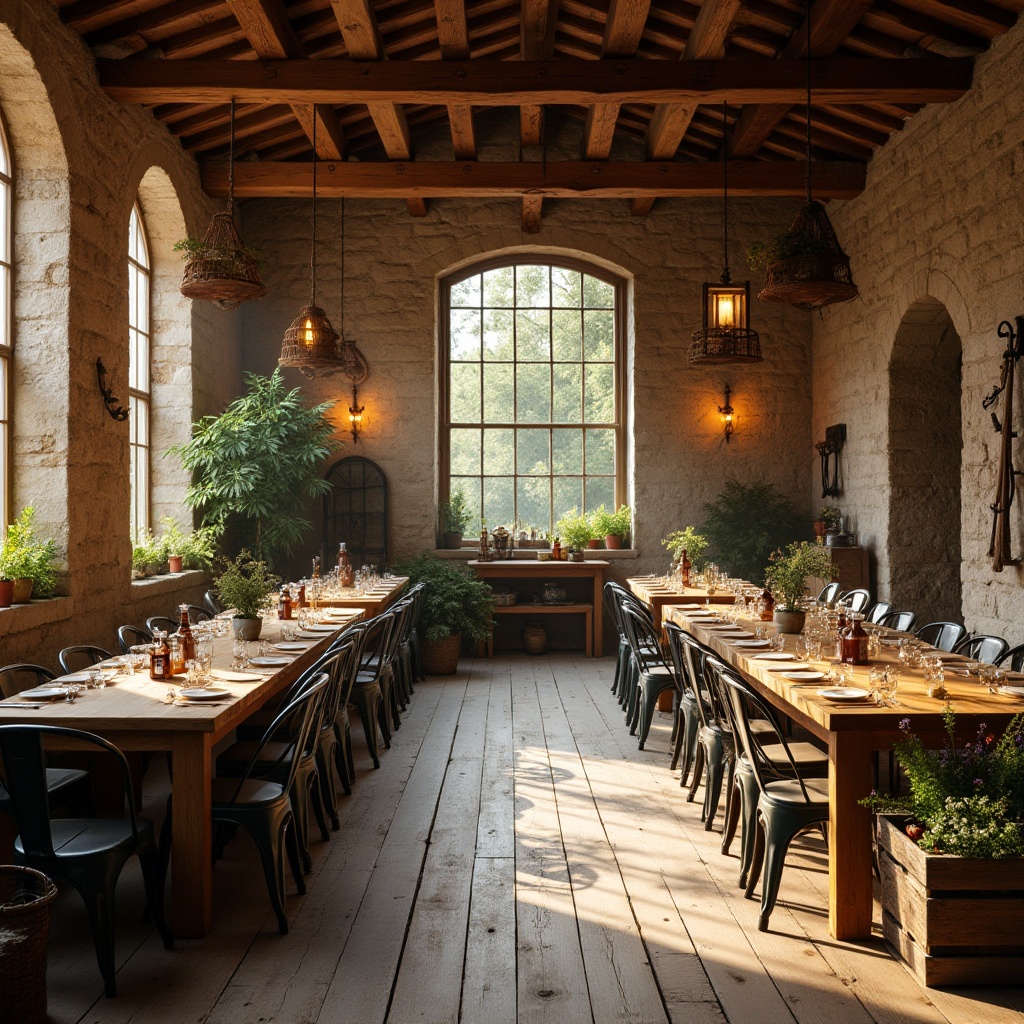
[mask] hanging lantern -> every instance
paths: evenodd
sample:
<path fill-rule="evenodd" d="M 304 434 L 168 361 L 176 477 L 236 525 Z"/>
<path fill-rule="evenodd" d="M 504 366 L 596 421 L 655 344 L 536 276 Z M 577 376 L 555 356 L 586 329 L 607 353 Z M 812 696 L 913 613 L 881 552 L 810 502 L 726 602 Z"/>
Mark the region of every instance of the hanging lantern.
<path fill-rule="evenodd" d="M 723 103 L 723 259 L 724 269 L 719 283 L 704 282 L 703 297 L 702 329 L 693 332 L 689 358 L 691 362 L 713 365 L 726 363 L 759 362 L 762 358 L 758 332 L 750 329 L 749 316 L 749 280 L 733 285 L 728 264 L 728 165 L 726 157 L 726 107 Z"/>

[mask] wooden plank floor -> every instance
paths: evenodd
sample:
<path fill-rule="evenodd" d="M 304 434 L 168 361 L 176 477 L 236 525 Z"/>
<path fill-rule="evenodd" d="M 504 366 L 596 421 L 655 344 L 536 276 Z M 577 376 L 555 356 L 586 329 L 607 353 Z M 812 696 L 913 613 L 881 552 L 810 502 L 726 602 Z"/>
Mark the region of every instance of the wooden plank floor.
<path fill-rule="evenodd" d="M 1024 1024 L 1024 990 L 1014 988 L 925 991 L 889 956 L 881 942 L 838 943 L 827 935 L 825 849 L 814 837 L 798 841 L 790 855 L 769 933 L 756 931 L 758 901 L 746 900 L 736 886 L 737 859 L 720 854 L 721 814 L 709 833 L 668 767 L 669 716 L 658 715 L 646 751 L 638 751 L 609 688 L 613 661 L 556 655 L 464 662 L 459 676 L 420 684 L 378 772 L 370 767 L 357 722 L 354 736 L 359 774 L 353 797 L 343 798 L 341 828 L 327 844 L 315 841 L 306 897 L 289 896 L 290 935 L 278 936 L 253 846 L 243 836 L 233 841 L 215 871 L 215 926 L 211 936 L 166 951 L 142 917 L 141 883 L 129 867 L 118 891 L 118 998 L 104 1000 L 81 901 L 63 892 L 55 905 L 48 962 L 51 1022 L 178 1024 L 182 1022 L 320 1022 L 324 1024 L 692 1024 Z M 167 792 L 161 759 L 155 759 L 146 785 L 145 808 L 157 818 Z"/>

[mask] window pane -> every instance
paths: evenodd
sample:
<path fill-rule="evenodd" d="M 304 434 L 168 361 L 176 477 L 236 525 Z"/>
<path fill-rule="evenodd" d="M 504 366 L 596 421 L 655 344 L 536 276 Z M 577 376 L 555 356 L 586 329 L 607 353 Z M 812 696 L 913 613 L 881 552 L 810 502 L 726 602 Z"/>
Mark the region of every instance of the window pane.
<path fill-rule="evenodd" d="M 485 478 L 483 482 L 484 502 L 483 515 L 490 530 L 501 524 L 511 524 L 514 519 L 514 481 L 512 477 Z"/>
<path fill-rule="evenodd" d="M 450 303 L 451 307 L 468 307 L 481 306 L 481 275 L 474 275 L 452 285 Z"/>
<path fill-rule="evenodd" d="M 612 309 L 614 305 L 614 286 L 589 275 L 584 275 L 584 306 L 588 308 L 601 308 Z"/>
<path fill-rule="evenodd" d="M 516 330 L 517 358 L 524 361 L 550 361 L 551 355 L 549 313 L 546 309 L 542 311 L 521 311 L 516 313 Z"/>
<path fill-rule="evenodd" d="M 589 361 L 597 360 L 606 361 L 612 360 L 614 355 L 614 324 L 612 311 L 585 311 L 584 316 L 584 347 L 585 359 Z"/>
<path fill-rule="evenodd" d="M 593 477 L 587 476 L 586 481 L 586 506 L 588 510 L 593 510 L 604 504 L 607 509 L 615 506 L 614 491 L 614 477 Z"/>
<path fill-rule="evenodd" d="M 545 532 L 549 529 L 551 496 L 551 482 L 548 476 L 533 478 L 520 478 L 517 482 L 517 509 L 518 519 L 527 532 L 538 529 Z"/>
<path fill-rule="evenodd" d="M 483 304 L 487 307 L 513 307 L 514 267 L 508 266 L 485 272 L 483 276 Z"/>
<path fill-rule="evenodd" d="M 581 357 L 582 335 L 582 324 L 580 311 L 572 310 L 554 310 L 552 314 L 553 357 L 558 360 L 573 360 L 578 361 Z"/>
<path fill-rule="evenodd" d="M 10 331 L 10 311 L 8 305 L 8 300 L 10 285 L 10 274 L 6 267 L 0 266 L 0 345 L 7 346 L 11 344 Z"/>
<path fill-rule="evenodd" d="M 483 472 L 488 475 L 514 474 L 515 468 L 515 457 L 514 440 L 515 432 L 511 429 L 486 429 L 484 433 Z"/>
<path fill-rule="evenodd" d="M 612 423 L 614 419 L 614 372 L 612 364 L 586 364 L 585 368 L 584 385 L 585 389 L 584 416 L 586 421 L 594 423 Z"/>
<path fill-rule="evenodd" d="M 554 401 L 553 422 L 572 423 L 580 422 L 582 418 L 582 369 L 579 363 L 574 364 L 553 364 Z"/>
<path fill-rule="evenodd" d="M 484 423 L 514 423 L 514 363 L 485 363 L 483 367 L 484 375 Z"/>
<path fill-rule="evenodd" d="M 517 376 L 517 392 L 516 397 L 517 421 L 525 423 L 538 423 L 549 422 L 551 410 L 551 366 L 546 364 L 521 364 Z"/>
<path fill-rule="evenodd" d="M 552 307 L 580 307 L 582 298 L 582 273 L 557 266 L 552 268 Z"/>
<path fill-rule="evenodd" d="M 480 365 L 475 363 L 453 363 L 450 370 L 451 380 L 451 422 L 474 423 L 480 422 L 481 415 L 480 402 Z"/>
<path fill-rule="evenodd" d="M 517 268 L 516 273 L 516 306 L 521 307 L 547 307 L 550 303 L 549 278 L 549 268 L 545 266 L 524 265 Z"/>
<path fill-rule="evenodd" d="M 553 478 L 553 521 L 556 521 L 573 507 L 579 509 L 584 507 L 583 490 L 583 480 L 582 476 L 570 477 L 558 477 Z"/>
<path fill-rule="evenodd" d="M 451 315 L 450 350 L 452 360 L 478 360 L 480 356 L 481 334 L 481 318 L 478 310 L 453 310 Z"/>
<path fill-rule="evenodd" d="M 548 475 L 550 471 L 549 454 L 549 431 L 545 429 L 520 429 L 517 433 L 517 470 L 518 474 L 535 475 Z"/>
<path fill-rule="evenodd" d="M 552 432 L 552 460 L 554 473 L 559 474 L 578 473 L 583 465 L 583 429 L 557 429 Z"/>
<path fill-rule="evenodd" d="M 478 475 L 481 470 L 480 429 L 452 429 L 450 436 L 451 440 L 451 473 L 461 475 Z"/>
<path fill-rule="evenodd" d="M 512 311 L 488 309 L 484 313 L 484 359 L 511 361 L 515 358 Z"/>
<path fill-rule="evenodd" d="M 610 429 L 587 429 L 586 434 L 586 471 L 588 475 L 614 473 L 614 431 Z"/>

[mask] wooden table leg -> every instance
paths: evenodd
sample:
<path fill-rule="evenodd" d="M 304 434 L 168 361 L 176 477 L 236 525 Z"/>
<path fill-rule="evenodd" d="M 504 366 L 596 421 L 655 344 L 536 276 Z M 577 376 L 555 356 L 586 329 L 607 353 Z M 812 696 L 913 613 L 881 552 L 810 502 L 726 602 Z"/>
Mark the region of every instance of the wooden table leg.
<path fill-rule="evenodd" d="M 196 732 L 178 734 L 173 741 L 172 751 L 173 773 L 173 834 L 171 894 L 171 930 L 177 939 L 200 938 L 209 933 L 212 923 L 212 840 L 211 797 L 212 757 L 209 734 Z"/>
<path fill-rule="evenodd" d="M 831 732 L 829 742 L 829 922 L 830 932 L 835 939 L 850 940 L 870 937 L 872 918 L 871 814 L 857 803 L 871 792 L 871 741 L 863 733 Z"/>
<path fill-rule="evenodd" d="M 603 581 L 600 573 L 594 573 L 593 583 L 593 655 L 597 657 L 603 657 Z"/>

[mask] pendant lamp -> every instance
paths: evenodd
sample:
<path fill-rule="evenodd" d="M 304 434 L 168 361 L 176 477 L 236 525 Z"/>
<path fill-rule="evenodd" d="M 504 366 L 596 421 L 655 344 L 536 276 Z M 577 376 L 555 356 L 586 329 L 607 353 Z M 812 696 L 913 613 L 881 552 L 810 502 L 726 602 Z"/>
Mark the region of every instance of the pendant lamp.
<path fill-rule="evenodd" d="M 280 366 L 298 368 L 308 379 L 318 375 L 325 376 L 338 371 L 340 363 L 337 341 L 339 336 L 333 328 L 325 311 L 316 304 L 316 252 L 317 178 L 316 122 L 314 118 L 313 131 L 312 210 L 310 271 L 311 275 L 311 302 L 302 308 L 285 333 L 279 360 Z"/>
<path fill-rule="evenodd" d="M 726 138 L 727 120 L 727 108 L 723 102 L 723 271 L 719 284 L 705 282 L 703 286 L 703 327 L 693 332 L 689 360 L 696 363 L 707 364 L 741 363 L 762 361 L 758 332 L 749 328 L 749 281 L 733 285 L 728 262 L 728 168 Z"/>
<path fill-rule="evenodd" d="M 789 230 L 789 237 L 798 251 L 767 265 L 764 286 L 757 297 L 763 301 L 788 303 L 800 309 L 810 311 L 857 298 L 859 291 L 852 278 L 849 258 L 843 251 L 823 205 L 812 198 L 811 175 L 811 5 L 809 2 L 807 15 L 806 154 L 806 200 Z"/>
<path fill-rule="evenodd" d="M 194 247 L 190 246 L 179 291 L 186 297 L 212 301 L 222 309 L 235 309 L 242 302 L 262 297 L 268 291 L 261 279 L 256 254 L 242 242 L 234 222 L 234 159 L 235 101 L 233 97 L 230 104 L 229 155 L 229 193 L 226 210 L 214 215 L 201 243 Z"/>

